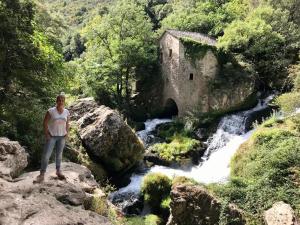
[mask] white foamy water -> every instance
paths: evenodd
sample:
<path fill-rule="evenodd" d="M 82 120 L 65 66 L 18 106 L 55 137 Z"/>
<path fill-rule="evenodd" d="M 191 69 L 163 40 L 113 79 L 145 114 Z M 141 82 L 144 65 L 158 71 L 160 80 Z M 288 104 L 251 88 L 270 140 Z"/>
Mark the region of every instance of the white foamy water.
<path fill-rule="evenodd" d="M 254 130 L 246 132 L 246 118 L 253 112 L 262 110 L 266 108 L 268 103 L 275 97 L 272 95 L 258 103 L 257 106 L 249 110 L 223 117 L 220 122 L 216 133 L 207 141 L 208 147 L 202 158 L 202 162 L 198 165 L 187 168 L 180 168 L 176 169 L 164 166 L 158 166 L 158 165 L 151 167 L 149 171 L 145 174 L 134 174 L 132 175 L 130 184 L 116 192 L 113 195 L 128 193 L 139 193 L 140 191 L 142 180 L 145 175 L 150 172 L 159 172 L 165 174 L 171 178 L 177 176 L 185 176 L 193 179 L 199 182 L 207 184 L 210 183 L 217 183 L 226 182 L 229 176 L 230 172 L 229 164 L 232 157 L 241 144 L 248 140 Z M 149 120 L 145 123 L 146 129 L 137 133 L 145 142 L 147 139 L 147 135 L 160 123 L 170 122 L 172 120 L 163 120 L 156 119 L 152 120 Z"/>
<path fill-rule="evenodd" d="M 151 137 L 150 133 L 155 129 L 157 125 L 173 121 L 170 119 L 149 119 L 144 123 L 145 125 L 145 129 L 141 131 L 137 132 L 137 135 L 141 138 L 144 143 L 145 144 L 146 144 L 149 138 L 149 136 Z"/>

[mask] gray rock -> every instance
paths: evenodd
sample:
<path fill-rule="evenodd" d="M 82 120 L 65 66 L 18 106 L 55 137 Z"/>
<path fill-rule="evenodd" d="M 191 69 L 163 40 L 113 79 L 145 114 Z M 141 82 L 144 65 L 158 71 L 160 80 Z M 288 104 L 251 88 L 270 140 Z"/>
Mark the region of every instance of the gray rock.
<path fill-rule="evenodd" d="M 222 209 L 222 205 L 220 201 L 201 186 L 197 185 L 180 185 L 172 187 L 171 195 L 171 201 L 170 205 L 171 209 L 171 214 L 168 221 L 167 225 L 214 225 L 219 224 L 220 216 Z M 225 212 L 228 218 L 227 223 L 229 225 L 242 225 L 246 224 L 242 211 L 232 204 L 230 204 L 226 207 Z"/>
<path fill-rule="evenodd" d="M 91 173 L 87 168 L 73 163 L 62 163 L 62 170 L 66 177 L 66 180 L 58 180 L 55 175 L 55 165 L 51 164 L 48 168 L 44 183 L 38 184 L 33 184 L 34 180 L 39 173 L 38 171 L 34 172 L 26 173 L 11 182 L 5 180 L 0 178 L 0 225 L 12 225 L 16 224 L 29 225 L 77 225 L 81 224 L 88 225 L 109 225 L 111 224 L 107 218 L 83 208 L 83 203 L 98 186 Z"/>
<path fill-rule="evenodd" d="M 80 119 L 82 117 L 87 113 L 92 111 L 98 107 L 98 105 L 94 99 L 95 98 L 89 97 L 87 98 L 83 98 L 78 100 L 74 103 L 68 107 L 68 108 L 70 112 L 70 116 L 71 120 L 75 121 Z"/>
<path fill-rule="evenodd" d="M 144 147 L 142 143 L 131 128 L 125 123 L 121 115 L 116 111 L 104 106 L 100 106 L 95 109 L 87 113 L 81 118 L 78 121 L 78 131 L 81 139 L 88 152 L 100 161 L 106 168 L 108 170 L 112 172 L 124 172 L 135 165 L 142 159 L 144 151 Z"/>
<path fill-rule="evenodd" d="M 282 202 L 277 202 L 273 204 L 272 208 L 271 208 L 264 213 L 264 218 L 266 225 L 299 225 L 299 220 L 296 219 L 295 213 L 289 204 L 287 204 L 281 201 Z"/>
<path fill-rule="evenodd" d="M 10 180 L 13 178 L 18 176 L 21 172 L 27 165 L 28 164 L 27 159 L 27 154 L 24 149 L 18 142 L 14 141 L 10 141 L 9 139 L 1 137 L 0 140 L 0 176 L 1 178 Z"/>

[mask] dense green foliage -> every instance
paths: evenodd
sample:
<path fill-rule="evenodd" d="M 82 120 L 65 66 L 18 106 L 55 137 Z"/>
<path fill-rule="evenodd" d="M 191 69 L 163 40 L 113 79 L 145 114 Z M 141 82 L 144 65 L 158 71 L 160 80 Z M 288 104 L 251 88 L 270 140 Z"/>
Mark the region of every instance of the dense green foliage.
<path fill-rule="evenodd" d="M 218 48 L 231 53 L 242 55 L 246 61 L 255 67 L 257 81 L 265 86 L 280 87 L 285 85 L 284 81 L 288 75 L 287 66 L 295 60 L 299 47 L 299 18 L 294 11 L 300 7 L 299 1 L 266 1 L 262 0 L 258 1 L 242 0 L 212 1 L 191 0 L 187 1 L 173 1 L 169 3 L 172 11 L 162 22 L 162 31 L 166 29 L 176 29 L 200 32 L 211 35 L 218 38 Z"/>
<path fill-rule="evenodd" d="M 32 159 L 36 162 L 39 155 L 35 152 L 41 152 L 42 122 L 44 111 L 53 98 L 54 93 L 57 93 L 67 80 L 63 71 L 62 58 L 55 38 L 49 34 L 51 33 L 45 30 L 41 24 L 45 15 L 32 1 L 6 0 L 1 0 L 0 3 L 0 104 L 0 136 L 5 136 L 15 140 L 19 140 L 23 145 L 27 146 Z"/>
<path fill-rule="evenodd" d="M 143 180 L 141 191 L 144 197 L 144 199 L 150 206 L 153 211 L 154 212 L 159 213 L 164 207 L 165 206 L 161 203 L 166 199 L 170 197 L 169 196 L 171 189 L 172 181 L 165 175 L 158 173 L 150 173 L 145 176 Z"/>
<path fill-rule="evenodd" d="M 163 159 L 170 162 L 175 161 L 175 162 L 179 161 L 183 158 L 188 154 L 190 154 L 194 151 L 197 151 L 200 146 L 201 146 L 200 141 L 179 134 L 175 134 L 171 139 L 172 140 L 168 143 L 158 143 L 151 146 L 151 151 L 155 152 L 156 153 Z"/>
<path fill-rule="evenodd" d="M 158 126 L 157 132 L 157 136 L 163 139 L 164 142 L 155 144 L 150 147 L 150 151 L 158 155 L 162 159 L 166 162 L 170 163 L 175 162 L 180 162 L 185 159 L 191 157 L 191 155 L 200 151 L 202 146 L 200 141 L 193 138 L 193 136 L 189 129 L 183 123 L 178 120 L 174 122 L 162 124 Z"/>
<path fill-rule="evenodd" d="M 127 218 L 125 223 L 123 224 L 128 225 L 159 225 L 163 224 L 161 219 L 157 216 L 152 214 L 150 214 L 144 217 L 137 217 Z"/>
<path fill-rule="evenodd" d="M 277 201 L 285 201 L 293 206 L 299 216 L 300 210 L 299 174 L 300 150 L 299 134 L 300 128 L 300 118 L 299 115 L 284 120 L 272 118 L 261 125 L 252 136 L 251 139 L 241 146 L 237 153 L 232 160 L 231 167 L 231 180 L 226 186 L 218 186 L 213 188 L 220 196 L 231 202 L 235 203 L 246 212 L 250 224 L 263 224 L 262 219 L 263 211 L 271 207 Z"/>
<path fill-rule="evenodd" d="M 155 61 L 155 48 L 152 30 L 152 26 L 144 11 L 142 5 L 138 4 L 134 1 L 125 1 L 123 0 L 118 2 L 110 8 L 107 15 L 95 17 L 87 26 L 84 30 L 85 36 L 88 40 L 87 44 L 88 48 L 86 57 L 83 63 L 88 83 L 92 88 L 95 95 L 101 101 L 105 100 L 105 103 L 112 106 L 124 106 L 129 107 L 130 96 L 132 92 L 133 84 L 140 74 L 142 70 Z"/>

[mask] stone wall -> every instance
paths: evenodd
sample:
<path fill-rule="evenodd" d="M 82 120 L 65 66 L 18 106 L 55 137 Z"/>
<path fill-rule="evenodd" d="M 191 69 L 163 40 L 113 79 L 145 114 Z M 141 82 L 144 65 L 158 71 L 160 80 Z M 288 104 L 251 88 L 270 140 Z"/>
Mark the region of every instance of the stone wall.
<path fill-rule="evenodd" d="M 183 116 L 187 114 L 191 111 L 198 110 L 205 112 L 209 110 L 208 99 L 208 94 L 207 81 L 214 78 L 218 70 L 218 61 L 214 54 L 209 49 L 203 58 L 192 60 L 186 57 L 185 48 L 178 38 L 176 38 L 166 32 L 160 41 L 160 48 L 163 59 L 161 64 L 164 84 L 163 97 L 164 105 L 169 98 L 173 99 L 176 103 L 178 108 L 178 116 Z M 172 57 L 169 56 L 169 49 L 172 49 Z M 193 74 L 193 79 L 190 81 L 190 74 Z"/>
<path fill-rule="evenodd" d="M 178 110 L 178 116 L 181 117 L 197 112 L 225 111 L 229 111 L 233 108 L 237 107 L 243 103 L 253 92 L 254 88 L 254 83 L 246 76 L 242 79 L 229 75 L 234 81 L 231 81 L 223 76 L 221 69 L 222 65 L 219 64 L 215 51 L 213 49 L 203 49 L 203 54 L 198 57 L 191 58 L 186 52 L 186 49 L 182 41 L 166 31 L 160 40 L 161 67 L 163 80 L 163 92 L 162 103 L 164 108 L 169 99 L 175 100 Z M 216 82 L 223 82 L 220 88 L 212 89 L 211 83 Z M 172 48 L 172 55 L 170 56 L 170 50 Z M 191 80 L 190 76 L 194 76 Z"/>

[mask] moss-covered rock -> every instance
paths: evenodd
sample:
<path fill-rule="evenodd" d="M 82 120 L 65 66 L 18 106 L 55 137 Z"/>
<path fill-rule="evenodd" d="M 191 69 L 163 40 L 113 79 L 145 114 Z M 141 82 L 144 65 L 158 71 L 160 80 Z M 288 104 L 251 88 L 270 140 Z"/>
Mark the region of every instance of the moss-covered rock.
<path fill-rule="evenodd" d="M 171 209 L 171 215 L 169 219 L 167 224 L 170 225 L 180 224 L 183 225 L 199 225 L 197 224 L 206 225 L 224 224 L 231 225 L 242 225 L 246 224 L 243 214 L 243 212 L 234 205 L 223 202 L 216 197 L 206 189 L 202 186 L 198 185 L 192 185 L 184 184 L 182 185 L 177 185 L 172 188 L 171 195 L 171 201 L 170 205 Z"/>
<path fill-rule="evenodd" d="M 145 202 L 147 202 L 150 206 L 154 212 L 159 212 L 161 211 L 161 207 L 162 201 L 166 199 L 169 196 L 171 188 L 172 182 L 167 176 L 160 173 L 149 173 L 144 177 L 142 185 L 141 192 L 144 197 Z"/>
<path fill-rule="evenodd" d="M 120 113 L 107 107 L 91 104 L 90 100 L 86 103 L 92 107 L 87 107 L 88 112 L 84 113 L 81 109 L 79 115 L 80 119 L 76 121 L 79 137 L 89 154 L 93 159 L 94 162 L 101 163 L 105 168 L 112 175 L 125 172 L 137 164 L 142 159 L 144 151 L 144 146 L 135 133 L 124 121 Z M 77 108 L 84 108 L 85 102 L 79 100 L 79 102 L 75 102 L 73 107 L 69 108 L 74 110 L 70 112 L 74 114 L 78 111 Z M 74 107 L 79 104 L 82 107 Z"/>
<path fill-rule="evenodd" d="M 108 176 L 107 172 L 106 171 L 100 163 L 97 163 L 92 160 L 83 146 L 79 136 L 78 131 L 76 124 L 72 123 L 72 124 L 70 128 L 69 135 L 64 153 L 64 157 L 65 157 L 71 161 L 85 166 L 92 171 L 93 175 L 94 175 L 96 180 L 101 182 L 106 180 Z"/>
<path fill-rule="evenodd" d="M 172 137 L 172 139 L 170 143 L 159 143 L 155 144 L 149 148 L 149 151 L 156 154 L 161 159 L 167 163 L 168 164 L 176 163 L 180 164 L 184 164 L 192 162 L 194 156 L 201 154 L 200 153 L 203 149 L 200 141 L 198 140 L 176 134 Z"/>

